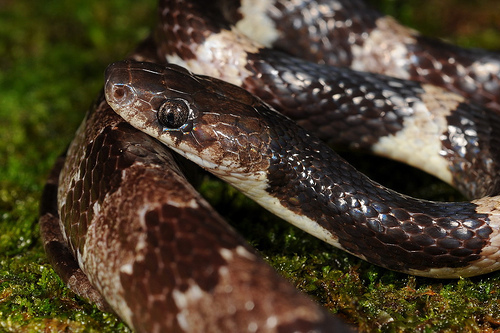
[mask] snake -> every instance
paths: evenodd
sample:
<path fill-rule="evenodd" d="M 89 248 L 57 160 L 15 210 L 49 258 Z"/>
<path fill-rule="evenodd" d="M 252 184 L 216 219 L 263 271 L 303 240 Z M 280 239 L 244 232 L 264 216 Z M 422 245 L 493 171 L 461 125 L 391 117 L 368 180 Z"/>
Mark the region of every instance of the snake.
<path fill-rule="evenodd" d="M 44 188 L 41 205 L 39 222 L 45 251 L 56 272 L 70 289 L 102 310 L 115 313 L 136 332 L 352 332 L 351 328 L 299 291 L 270 267 L 242 237 L 202 198 L 185 177 L 172 153 L 161 143 L 137 130 L 115 113 L 101 94 L 86 115 L 66 153 L 57 160 Z M 136 60 L 159 61 L 151 52 L 155 44 L 146 39 L 129 58 Z"/>
<path fill-rule="evenodd" d="M 300 293 L 274 272 L 186 181 L 177 159 L 164 144 L 229 182 L 273 212 L 331 244 L 380 266 L 407 273 L 439 278 L 470 276 L 498 270 L 498 139 L 494 134 L 500 127 L 495 91 L 499 58 L 485 51 L 469 51 L 427 39 L 357 2 L 260 1 L 250 16 L 245 13 L 248 3 L 161 0 L 157 30 L 126 59 L 107 68 L 105 89 L 84 119 L 67 152 L 56 163 L 44 190 L 40 213 L 40 226 L 45 250 L 58 275 L 74 291 L 104 310 L 115 312 L 136 332 L 215 332 L 228 331 L 269 332 L 346 332 L 352 329 Z M 323 140 L 335 145 L 344 144 L 415 164 L 428 161 L 425 170 L 452 184 L 475 201 L 457 203 L 430 202 L 401 195 L 366 178 L 335 153 Z M 263 17 L 264 40 L 238 32 L 248 17 Z M 372 37 L 388 41 L 388 48 L 377 56 L 359 51 L 369 49 Z M 294 42 L 287 46 L 284 35 L 287 19 L 297 34 L 305 30 L 305 36 L 291 35 Z M 391 148 L 402 142 L 414 146 L 409 153 L 390 153 Z M 348 35 L 348 41 L 320 34 L 331 31 Z M 422 153 L 421 146 L 434 140 L 434 148 Z M 378 61 L 371 68 L 363 67 L 368 58 Z M 412 138 L 412 133 L 429 133 L 425 139 Z M 223 56 L 210 66 L 206 57 Z M 467 79 L 449 80 L 467 71 Z M 311 23 L 317 24 L 316 28 L 298 29 Z M 411 65 L 402 65 L 401 59 L 410 59 Z"/>

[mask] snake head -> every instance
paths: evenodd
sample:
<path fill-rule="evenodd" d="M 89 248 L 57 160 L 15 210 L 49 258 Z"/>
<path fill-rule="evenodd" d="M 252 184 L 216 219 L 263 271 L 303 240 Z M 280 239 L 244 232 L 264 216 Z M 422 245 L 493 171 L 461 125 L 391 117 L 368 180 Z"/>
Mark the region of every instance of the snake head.
<path fill-rule="evenodd" d="M 225 82 L 208 77 L 195 75 L 181 67 L 171 64 L 162 65 L 130 61 L 122 61 L 110 65 L 106 71 L 105 95 L 108 102 L 113 109 L 134 127 L 154 137 L 182 155 L 219 176 L 227 172 L 255 173 L 266 168 L 269 160 L 263 156 L 267 151 L 266 146 L 269 142 L 268 126 L 259 113 L 263 103 L 245 90 Z"/>

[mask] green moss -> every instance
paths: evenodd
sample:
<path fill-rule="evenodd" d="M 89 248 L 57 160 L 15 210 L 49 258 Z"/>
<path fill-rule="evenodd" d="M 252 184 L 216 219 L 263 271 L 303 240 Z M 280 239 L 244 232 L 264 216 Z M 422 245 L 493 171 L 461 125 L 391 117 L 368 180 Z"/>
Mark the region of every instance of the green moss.
<path fill-rule="evenodd" d="M 0 236 L 0 332 L 126 332 L 127 328 L 113 315 L 100 312 L 65 288 L 50 267 L 42 250 L 37 223 L 38 203 L 42 187 L 52 163 L 70 141 L 81 119 L 102 85 L 102 74 L 107 64 L 123 57 L 142 38 L 147 35 L 156 18 L 155 1 L 110 0 L 105 2 L 93 0 L 60 0 L 45 2 L 5 1 L 0 12 L 0 90 Z M 367 331 L 379 332 L 486 331 L 500 327 L 499 283 L 500 274 L 454 281 L 417 278 L 375 267 L 324 244 L 268 214 L 233 189 L 211 179 L 200 186 L 203 192 L 249 240 L 273 266 L 299 288 L 306 291 L 338 315 Z M 498 22 L 498 4 L 491 2 L 445 1 L 381 1 L 384 10 L 399 17 L 406 23 L 424 30 L 427 34 L 447 37 L 464 45 L 498 48 L 500 39 L 491 22 Z M 378 180 L 403 192 L 421 197 L 443 200 L 454 200 L 458 195 L 432 178 L 398 164 L 349 154 L 349 160 Z M 444 19 L 434 20 L 437 12 Z M 373 165 L 384 165 L 380 171 Z M 408 184 L 407 179 L 418 180 Z"/>

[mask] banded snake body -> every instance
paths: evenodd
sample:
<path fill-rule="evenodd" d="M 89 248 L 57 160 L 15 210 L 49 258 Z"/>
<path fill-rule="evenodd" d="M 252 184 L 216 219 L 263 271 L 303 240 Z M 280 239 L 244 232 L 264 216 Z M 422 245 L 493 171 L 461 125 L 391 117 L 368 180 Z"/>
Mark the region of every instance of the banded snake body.
<path fill-rule="evenodd" d="M 396 36 L 401 33 L 410 59 L 424 59 L 423 64 L 436 66 L 437 60 L 430 60 L 441 48 L 460 52 L 454 58 L 459 72 L 479 81 L 445 79 L 452 70 L 445 65 L 440 68 L 446 75 L 437 80 L 434 71 L 415 65 L 415 69 L 396 73 L 386 70 L 393 77 L 342 70 L 290 57 L 247 38 L 235 28 L 246 16 L 227 3 L 223 12 L 211 4 L 161 0 L 160 23 L 154 41 L 148 40 L 126 61 L 108 67 L 105 91 L 110 107 L 101 96 L 82 124 L 63 161 L 57 163 L 45 189 L 40 222 L 46 251 L 60 277 L 74 290 L 105 309 L 112 309 L 137 332 L 184 331 L 247 331 L 251 332 L 348 331 L 347 327 L 298 292 L 274 273 L 188 184 L 165 146 L 131 127 L 126 121 L 174 148 L 216 174 L 232 181 L 245 180 L 248 184 L 234 183 L 252 197 L 272 197 L 264 205 L 286 218 L 291 218 L 312 234 L 376 264 L 404 272 L 433 277 L 471 276 L 498 269 L 498 167 L 499 141 L 492 133 L 500 129 L 497 101 L 498 59 L 492 54 L 455 49 L 427 40 L 356 3 L 328 2 L 336 14 L 345 15 L 358 6 L 349 26 L 368 21 L 372 35 L 382 34 L 389 42 L 387 54 L 402 54 Z M 402 160 L 420 155 L 407 163 L 436 160 L 439 166 L 423 167 L 477 200 L 464 203 L 433 203 L 401 196 L 368 181 L 313 136 L 338 144 L 346 144 Z M 351 51 L 368 45 L 367 32 L 357 35 L 358 40 L 319 62 L 349 65 L 358 70 L 371 70 L 359 59 L 388 59 Z M 389 148 L 401 142 L 411 143 L 415 146 L 437 140 L 430 152 L 391 153 Z M 241 85 L 267 102 L 225 82 L 191 73 L 175 65 L 164 64 L 166 60 Z M 299 42 L 287 47 L 286 38 L 265 41 L 291 53 L 307 39 L 295 37 Z M 203 56 L 226 55 L 238 56 L 234 63 L 225 57 L 206 67 Z M 419 124 L 428 138 L 413 140 L 410 125 Z M 312 135 L 272 110 L 271 105 L 316 134 Z M 329 53 L 314 43 L 310 58 Z M 405 80 L 416 73 L 426 73 L 421 83 Z M 253 177 L 265 181 L 258 186 L 248 181 Z M 235 167 L 244 173 L 240 175 L 225 173 Z M 431 46 L 438 51 L 421 52 L 419 48 Z M 287 7 L 287 2 L 277 2 L 273 8 Z M 233 151 L 235 142 L 247 150 Z M 383 34 L 395 30 L 393 40 Z M 438 87 L 440 82 L 454 93 Z M 112 113 L 112 106 L 125 120 Z"/>

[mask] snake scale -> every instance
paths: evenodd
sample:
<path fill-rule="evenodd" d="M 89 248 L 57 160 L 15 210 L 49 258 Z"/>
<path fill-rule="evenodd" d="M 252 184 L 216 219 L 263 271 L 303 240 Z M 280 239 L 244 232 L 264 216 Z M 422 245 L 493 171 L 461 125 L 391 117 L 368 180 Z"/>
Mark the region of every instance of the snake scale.
<path fill-rule="evenodd" d="M 241 189 L 268 208 L 320 238 L 376 264 L 404 272 L 433 277 L 471 276 L 498 269 L 498 190 L 499 139 L 493 134 L 500 130 L 498 99 L 499 56 L 489 52 L 465 50 L 425 38 L 355 1 L 260 1 L 252 2 L 160 0 L 160 23 L 154 33 L 127 60 L 108 67 L 105 91 L 108 104 L 102 94 L 86 116 L 65 156 L 58 160 L 43 192 L 40 224 L 46 252 L 58 274 L 71 289 L 106 310 L 114 311 L 136 332 L 346 332 L 351 330 L 279 277 L 208 204 L 187 181 L 165 143 Z M 461 203 L 435 203 L 401 196 L 363 177 L 319 140 L 366 150 L 417 165 L 455 186 L 475 201 Z M 196 75 L 167 61 L 211 77 Z M 409 146 L 409 153 L 397 148 L 402 142 Z M 258 97 L 232 85 L 238 84 Z M 259 18 L 259 23 L 250 23 L 249 18 Z M 146 135 L 131 124 L 157 138 Z"/>

